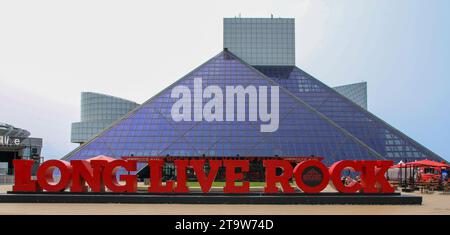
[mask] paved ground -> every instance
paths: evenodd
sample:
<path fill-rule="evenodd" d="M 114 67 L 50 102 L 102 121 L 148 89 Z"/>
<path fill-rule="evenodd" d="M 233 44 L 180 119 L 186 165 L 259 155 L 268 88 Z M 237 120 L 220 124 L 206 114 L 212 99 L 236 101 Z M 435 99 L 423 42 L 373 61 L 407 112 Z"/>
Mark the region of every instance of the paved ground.
<path fill-rule="evenodd" d="M 8 214 L 12 215 L 21 214 L 40 214 L 44 215 L 55 214 L 93 214 L 97 215 L 112 214 L 221 214 L 225 215 L 230 214 L 241 214 L 245 215 L 260 214 L 278 214 L 282 215 L 297 214 L 349 214 L 353 215 L 366 214 L 380 215 L 406 214 L 404 215 L 417 214 L 441 215 L 443 214 L 450 215 L 450 195 L 444 195 L 437 192 L 433 194 L 423 194 L 423 205 L 393 206 L 365 205 L 195 205 L 173 204 L 38 204 L 0 203 L 0 214 Z M 4 192 L 10 190 L 10 186 L 0 186 L 0 192 Z"/>

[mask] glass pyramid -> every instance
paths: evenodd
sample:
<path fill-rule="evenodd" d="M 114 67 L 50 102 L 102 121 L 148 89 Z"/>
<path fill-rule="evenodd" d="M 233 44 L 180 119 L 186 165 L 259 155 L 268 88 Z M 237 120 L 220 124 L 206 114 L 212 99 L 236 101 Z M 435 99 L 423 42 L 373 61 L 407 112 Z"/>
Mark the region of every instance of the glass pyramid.
<path fill-rule="evenodd" d="M 445 160 L 410 138 L 374 115 L 351 101 L 336 91 L 295 66 L 261 66 L 256 68 L 260 71 L 296 96 L 310 105 L 315 109 L 349 132 L 385 158 L 397 162 L 401 160 L 411 161 L 421 159 L 428 159 L 438 161 L 443 161 Z"/>
<path fill-rule="evenodd" d="M 277 84 L 259 71 L 248 65 L 228 51 L 223 51 L 140 106 L 84 144 L 80 146 L 63 158 L 67 160 L 78 159 L 87 159 L 101 154 L 117 158 L 124 156 L 204 156 L 232 157 L 237 156 L 260 157 L 287 156 L 322 156 L 326 165 L 341 159 L 384 159 L 382 155 L 354 136 L 287 89 L 280 87 L 279 94 L 279 129 L 274 132 L 260 132 L 261 121 L 248 121 L 249 109 L 246 109 L 246 121 L 236 121 L 232 122 L 222 121 L 187 121 L 175 122 L 171 116 L 171 109 L 176 99 L 170 97 L 172 88 L 178 85 L 184 85 L 193 90 L 194 78 L 202 78 L 203 86 L 215 85 L 225 90 L 225 86 L 273 86 Z M 203 105 L 209 100 L 203 98 Z"/>
<path fill-rule="evenodd" d="M 102 154 L 117 158 L 124 156 L 177 156 L 184 157 L 195 156 L 232 157 L 236 156 L 259 157 L 286 156 L 322 156 L 326 165 L 344 159 L 382 159 L 389 157 L 386 145 L 393 135 L 388 129 L 369 119 L 366 114 L 355 108 L 355 104 L 329 92 L 333 90 L 311 78 L 295 67 L 283 68 L 272 67 L 256 69 L 226 50 L 217 55 L 138 107 L 94 137 L 64 157 L 66 160 L 90 158 Z M 260 125 L 265 123 L 258 121 L 248 121 L 249 112 L 246 108 L 246 121 L 174 121 L 171 116 L 171 108 L 177 99 L 171 98 L 172 87 L 183 85 L 193 90 L 194 78 L 202 78 L 203 86 L 215 85 L 225 90 L 226 86 L 279 86 L 279 129 L 274 132 L 260 132 Z M 353 116 L 357 116 L 359 121 L 352 124 Z M 210 99 L 202 99 L 204 104 Z M 352 111 L 349 116 L 347 109 Z"/>

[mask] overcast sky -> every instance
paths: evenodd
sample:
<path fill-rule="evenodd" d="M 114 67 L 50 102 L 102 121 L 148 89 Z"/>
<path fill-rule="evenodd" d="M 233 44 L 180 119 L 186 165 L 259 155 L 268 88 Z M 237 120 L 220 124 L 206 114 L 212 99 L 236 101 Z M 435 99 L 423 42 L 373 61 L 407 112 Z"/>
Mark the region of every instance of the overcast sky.
<path fill-rule="evenodd" d="M 443 157 L 450 160 L 450 116 L 450 0 L 341 0 L 245 1 L 239 0 L 213 1 L 209 0 L 201 1 L 21 1 L 13 1 L 0 1 L 0 121 L 30 130 L 33 136 L 44 138 L 43 155 L 47 158 L 60 158 L 78 145 L 70 143 L 70 122 L 79 121 L 80 91 L 92 91 L 114 95 L 141 103 L 222 50 L 222 17 L 252 17 L 291 17 L 296 19 L 296 62 L 298 66 L 330 86 L 363 81 L 368 81 L 369 109 L 378 116 Z"/>

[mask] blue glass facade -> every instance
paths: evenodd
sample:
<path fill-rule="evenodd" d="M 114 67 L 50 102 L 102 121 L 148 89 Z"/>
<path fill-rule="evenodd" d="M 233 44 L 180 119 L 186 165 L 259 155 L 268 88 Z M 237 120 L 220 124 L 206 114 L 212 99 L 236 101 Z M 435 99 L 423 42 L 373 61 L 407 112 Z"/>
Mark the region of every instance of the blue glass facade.
<path fill-rule="evenodd" d="M 388 124 L 365 109 L 355 104 L 347 98 L 300 69 L 293 66 L 278 67 L 270 66 L 257 67 L 257 69 L 287 89 L 293 94 L 306 102 L 316 110 L 329 118 L 338 125 L 369 146 L 385 158 L 393 160 L 396 162 L 406 159 L 409 161 L 427 158 L 438 161 L 443 161 L 443 159 L 437 155 Z"/>
<path fill-rule="evenodd" d="M 294 66 L 284 67 L 252 67 L 231 53 L 225 50 L 214 57 L 122 118 L 98 135 L 64 157 L 66 160 L 90 158 L 102 154 L 117 158 L 124 156 L 180 156 L 185 157 L 194 156 L 233 157 L 238 155 L 242 157 L 305 156 L 322 156 L 326 165 L 342 159 L 382 159 L 425 158 L 441 160 L 438 156 L 410 139 L 324 84 Z M 177 100 L 171 97 L 171 91 L 174 86 L 182 85 L 194 90 L 194 78 L 202 78 L 203 86 L 215 85 L 225 90 L 225 86 L 279 86 L 279 129 L 274 132 L 260 132 L 260 125 L 265 123 L 259 121 L 211 121 L 174 121 L 171 116 L 171 107 Z M 250 115 L 247 107 L 246 118 Z M 202 99 L 204 104 L 210 99 Z"/>
<path fill-rule="evenodd" d="M 367 82 L 358 82 L 360 83 L 356 83 L 338 86 L 332 88 L 342 95 L 346 97 L 355 103 L 367 110 L 368 108 L 368 103 L 367 86 Z"/>

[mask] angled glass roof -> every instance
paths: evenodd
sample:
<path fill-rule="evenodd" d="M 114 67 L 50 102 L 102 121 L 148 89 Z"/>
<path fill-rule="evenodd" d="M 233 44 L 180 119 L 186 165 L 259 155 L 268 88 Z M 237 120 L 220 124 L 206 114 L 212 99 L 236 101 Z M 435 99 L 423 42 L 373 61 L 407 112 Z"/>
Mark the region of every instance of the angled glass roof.
<path fill-rule="evenodd" d="M 250 110 L 246 109 L 246 121 L 173 121 L 171 114 L 172 105 L 178 100 L 171 97 L 172 88 L 182 85 L 194 91 L 194 78 L 202 78 L 203 87 L 213 85 L 225 90 L 227 86 L 242 86 L 269 87 L 278 85 L 279 80 L 275 82 L 228 51 L 223 51 L 205 63 L 117 121 L 93 138 L 64 157 L 64 159 L 86 159 L 102 154 L 117 158 L 124 156 L 215 156 L 219 157 L 242 156 L 255 157 L 268 156 L 324 156 L 324 162 L 328 164 L 343 159 L 383 159 L 383 156 L 325 115 L 315 109 L 310 100 L 306 101 L 299 95 L 283 84 L 279 90 L 279 128 L 273 132 L 260 132 L 260 126 L 265 123 L 259 120 L 253 121 L 248 121 Z M 297 89 L 311 90 L 326 89 L 317 84 L 309 83 L 303 87 L 297 80 Z M 386 139 L 386 135 L 378 132 L 369 134 L 379 138 Z M 317 102 L 321 101 L 326 102 L 327 98 L 322 96 L 317 97 Z M 300 70 L 292 67 L 292 72 Z M 204 105 L 209 99 L 203 99 Z"/>
<path fill-rule="evenodd" d="M 332 120 L 336 123 L 383 156 L 396 162 L 407 159 L 408 161 L 420 159 L 429 159 L 437 161 L 445 161 L 445 160 L 388 124 L 365 109 L 357 105 L 336 91 L 295 66 L 258 66 L 257 69 L 275 81 L 281 86 L 287 89 L 294 95 L 309 104 L 316 110 Z"/>

